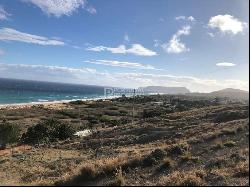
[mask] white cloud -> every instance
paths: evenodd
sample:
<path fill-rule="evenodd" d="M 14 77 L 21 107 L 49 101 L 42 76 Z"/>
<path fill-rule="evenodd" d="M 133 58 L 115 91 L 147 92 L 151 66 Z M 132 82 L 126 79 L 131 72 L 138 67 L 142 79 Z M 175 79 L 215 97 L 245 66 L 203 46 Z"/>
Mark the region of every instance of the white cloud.
<path fill-rule="evenodd" d="M 157 74 L 135 73 L 118 73 L 100 72 L 94 69 L 84 68 L 74 68 L 55 66 L 35 65 L 13 64 L 0 64 L 0 73 L 1 77 L 10 78 L 29 79 L 33 80 L 62 82 L 73 83 L 86 84 L 110 86 L 125 87 L 129 87 L 130 88 L 135 87 L 150 86 L 154 85 L 169 86 L 184 86 L 191 90 L 191 91 L 208 92 L 225 88 L 231 87 L 245 90 L 249 90 L 249 81 L 241 80 L 235 80 L 227 79 L 225 80 L 207 79 L 195 77 L 164 74 Z"/>
<path fill-rule="evenodd" d="M 228 33 L 237 34 L 243 32 L 245 27 L 247 27 L 247 23 L 246 22 L 242 22 L 230 15 L 226 14 L 227 15 L 218 15 L 210 18 L 208 25 L 209 28 L 213 28 L 213 29 L 217 28 L 218 29 L 223 33 Z"/>
<path fill-rule="evenodd" d="M 85 50 L 91 51 L 98 52 L 104 51 L 108 51 L 115 54 L 132 54 L 140 56 L 153 56 L 157 55 L 157 53 L 144 47 L 140 44 L 132 44 L 132 47 L 127 49 L 125 45 L 119 45 L 119 46 L 114 48 L 110 47 L 101 46 L 89 47 Z"/>
<path fill-rule="evenodd" d="M 118 47 L 114 48 L 107 47 L 106 50 L 112 53 L 119 54 L 120 53 L 121 54 L 125 54 L 127 51 L 125 46 L 123 45 L 119 45 Z"/>
<path fill-rule="evenodd" d="M 127 53 L 130 53 L 135 55 L 144 56 L 153 56 L 157 55 L 157 53 L 148 49 L 147 49 L 140 44 L 133 44 L 131 48 L 127 49 Z"/>
<path fill-rule="evenodd" d="M 236 64 L 227 62 L 219 62 L 221 63 L 217 63 L 216 66 L 225 67 L 231 67 L 236 66 Z"/>
<path fill-rule="evenodd" d="M 185 20 L 187 18 L 184 16 L 179 16 L 175 17 L 175 20 Z"/>
<path fill-rule="evenodd" d="M 185 43 L 181 42 L 180 37 L 180 36 L 185 35 L 189 35 L 190 33 L 191 27 L 189 26 L 184 26 L 182 29 L 178 30 L 176 34 L 173 35 L 173 36 L 168 43 L 166 43 L 162 44 L 162 48 L 168 53 L 174 53 L 176 54 L 184 52 L 190 51 L 190 49 L 186 47 Z"/>
<path fill-rule="evenodd" d="M 84 61 L 89 63 L 96 64 L 110 66 L 126 68 L 137 69 L 142 69 L 155 70 L 157 69 L 150 65 L 144 65 L 140 63 L 132 62 L 127 62 L 111 60 L 97 60 L 93 61 Z"/>
<path fill-rule="evenodd" d="M 176 19 L 174 20 L 183 20 L 192 22 L 196 21 L 194 17 L 192 16 L 187 16 L 189 17 L 183 16 L 178 16 L 174 18 Z"/>
<path fill-rule="evenodd" d="M 65 43 L 61 41 L 52 39 L 49 39 L 45 37 L 41 36 L 34 35 L 26 33 L 25 33 L 15 30 L 11 28 L 1 28 L 0 31 L 0 40 L 5 41 L 17 41 L 21 42 L 30 43 L 41 45 L 65 45 Z"/>
<path fill-rule="evenodd" d="M 66 16 L 70 16 L 78 9 L 83 8 L 87 11 L 92 14 L 94 14 L 97 12 L 95 8 L 92 6 L 87 6 L 87 1 L 85 0 L 25 0 L 23 1 L 31 3 L 38 7 L 45 13 L 50 16 L 60 17 L 66 15 Z"/>
<path fill-rule="evenodd" d="M 193 16 L 189 16 L 188 18 L 187 16 L 187 20 L 191 21 L 191 22 L 195 21 L 195 18 Z"/>
<path fill-rule="evenodd" d="M 98 13 L 97 12 L 97 11 L 94 7 L 90 5 L 90 7 L 89 5 L 86 9 L 89 13 L 94 14 Z"/>
<path fill-rule="evenodd" d="M 3 6 L 0 5 L 0 20 L 8 20 L 8 17 L 11 16 L 3 7 Z"/>
<path fill-rule="evenodd" d="M 182 35 L 189 35 L 190 33 L 191 27 L 189 26 L 184 26 L 182 29 L 178 30 L 176 34 L 174 34 L 178 37 Z"/>

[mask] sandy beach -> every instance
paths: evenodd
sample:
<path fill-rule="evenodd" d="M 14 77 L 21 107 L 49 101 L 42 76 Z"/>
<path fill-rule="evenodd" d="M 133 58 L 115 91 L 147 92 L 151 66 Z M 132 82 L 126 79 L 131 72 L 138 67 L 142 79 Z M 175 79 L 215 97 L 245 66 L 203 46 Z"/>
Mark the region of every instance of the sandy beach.
<path fill-rule="evenodd" d="M 65 106 L 65 104 L 75 101 L 81 101 L 90 102 L 100 100 L 108 100 L 116 98 L 119 98 L 116 96 L 112 97 L 102 97 L 87 99 L 78 99 L 68 100 L 54 101 L 38 102 L 24 103 L 6 104 L 0 104 L 0 109 L 19 109 L 30 108 L 36 106 L 42 106 L 46 108 L 59 108 L 63 106 Z"/>

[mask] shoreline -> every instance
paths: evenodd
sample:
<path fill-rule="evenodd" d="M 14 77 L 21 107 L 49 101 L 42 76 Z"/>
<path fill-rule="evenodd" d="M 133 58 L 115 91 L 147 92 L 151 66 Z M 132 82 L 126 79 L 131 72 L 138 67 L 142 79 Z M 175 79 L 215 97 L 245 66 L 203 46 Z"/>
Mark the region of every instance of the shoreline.
<path fill-rule="evenodd" d="M 111 96 L 109 97 L 102 97 L 82 99 L 63 100 L 53 101 L 37 102 L 21 103 L 16 103 L 4 104 L 0 104 L 0 109 L 14 109 L 27 108 L 40 105 L 47 106 L 59 104 L 67 104 L 74 101 L 91 101 L 104 100 L 108 100 L 121 97 L 122 96 Z"/>

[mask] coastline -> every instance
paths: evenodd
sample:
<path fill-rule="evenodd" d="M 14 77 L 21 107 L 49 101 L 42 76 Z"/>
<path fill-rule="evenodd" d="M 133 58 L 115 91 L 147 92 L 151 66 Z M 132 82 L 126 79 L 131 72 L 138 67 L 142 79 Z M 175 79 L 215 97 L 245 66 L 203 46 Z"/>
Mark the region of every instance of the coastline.
<path fill-rule="evenodd" d="M 67 104 L 73 101 L 91 101 L 104 100 L 108 100 L 121 97 L 122 96 L 111 96 L 109 97 L 102 97 L 92 98 L 80 99 L 64 100 L 52 101 L 38 102 L 20 103 L 2 104 L 0 104 L 0 109 L 14 109 L 29 108 L 31 107 L 40 105 L 49 107 L 53 105 L 60 105 Z"/>

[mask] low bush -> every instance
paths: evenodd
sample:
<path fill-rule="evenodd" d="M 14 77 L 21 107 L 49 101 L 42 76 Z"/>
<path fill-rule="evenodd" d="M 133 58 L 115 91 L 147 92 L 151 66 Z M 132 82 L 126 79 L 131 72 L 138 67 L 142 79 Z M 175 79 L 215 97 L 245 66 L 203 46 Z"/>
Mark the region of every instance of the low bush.
<path fill-rule="evenodd" d="M 103 116 L 99 117 L 99 121 L 105 123 L 110 123 L 112 121 L 112 117 L 105 115 L 101 115 Z"/>
<path fill-rule="evenodd" d="M 206 162 L 205 164 L 205 168 L 208 169 L 217 168 L 221 168 L 225 167 L 226 161 L 225 159 L 221 158 L 214 158 L 216 159 L 211 159 Z"/>
<path fill-rule="evenodd" d="M 219 113 L 218 113 L 214 121 L 214 122 L 219 123 L 231 121 L 241 119 L 247 118 L 248 117 L 248 113 L 247 112 L 233 111 L 227 111 Z"/>
<path fill-rule="evenodd" d="M 0 122 L 0 145 L 4 147 L 5 147 L 6 144 L 9 144 L 18 142 L 20 137 L 20 129 L 16 124 L 12 124 L 5 121 L 4 120 L 1 124 Z"/>
<path fill-rule="evenodd" d="M 75 131 L 70 125 L 66 124 L 54 119 L 50 119 L 42 121 L 36 125 L 29 128 L 28 128 L 27 132 L 22 135 L 22 140 L 24 143 L 31 144 L 35 144 L 53 142 L 59 140 L 65 140 L 69 138 L 72 138 Z"/>
<path fill-rule="evenodd" d="M 236 142 L 232 141 L 228 141 L 224 143 L 224 146 L 227 147 L 234 147 L 236 144 Z"/>
<path fill-rule="evenodd" d="M 173 160 L 169 158 L 165 158 L 162 165 L 161 164 L 160 169 L 170 169 L 174 167 L 174 161 Z"/>
<path fill-rule="evenodd" d="M 189 149 L 189 145 L 188 144 L 184 142 L 184 143 L 175 144 L 168 149 L 168 154 L 171 156 L 175 156 L 182 155 Z"/>
<path fill-rule="evenodd" d="M 113 119 L 112 117 L 105 115 L 101 115 L 103 116 L 99 117 L 99 121 L 105 124 L 106 125 L 110 126 L 110 127 L 119 125 L 120 123 L 120 121 L 116 119 Z"/>
<path fill-rule="evenodd" d="M 70 104 L 77 105 L 81 105 L 85 103 L 85 102 L 81 100 L 77 100 L 75 101 L 71 101 Z"/>
<path fill-rule="evenodd" d="M 122 110 L 119 110 L 119 111 L 121 115 L 125 115 L 129 113 L 128 112 L 127 110 L 120 109 Z"/>
<path fill-rule="evenodd" d="M 60 114 L 71 118 L 79 118 L 79 113 L 78 113 L 73 110 L 64 109 L 64 110 L 59 111 Z"/>
<path fill-rule="evenodd" d="M 157 149 L 153 151 L 152 150 L 151 154 L 150 154 L 143 159 L 143 165 L 146 166 L 151 166 L 156 164 L 161 160 L 163 160 L 166 155 L 166 152 L 164 150 L 160 149 Z"/>
<path fill-rule="evenodd" d="M 161 116 L 162 113 L 161 110 L 157 109 L 144 109 L 142 115 L 143 118 L 150 118 L 154 117 Z"/>
<path fill-rule="evenodd" d="M 112 116 L 120 116 L 120 112 L 116 110 L 105 110 L 104 113 L 105 115 Z"/>

